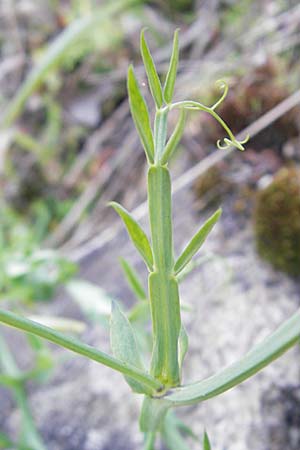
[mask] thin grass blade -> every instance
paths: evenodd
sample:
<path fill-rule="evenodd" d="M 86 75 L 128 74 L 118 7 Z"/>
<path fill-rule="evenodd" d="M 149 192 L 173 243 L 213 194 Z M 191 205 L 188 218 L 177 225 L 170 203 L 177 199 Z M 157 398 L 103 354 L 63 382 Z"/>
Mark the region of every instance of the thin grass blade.
<path fill-rule="evenodd" d="M 149 84 L 150 90 L 156 105 L 159 109 L 163 104 L 163 96 L 161 84 L 156 70 L 154 62 L 144 36 L 144 30 L 142 30 L 140 40 L 140 48 Z"/>
<path fill-rule="evenodd" d="M 153 267 L 153 256 L 151 247 L 148 239 L 145 233 L 140 226 L 125 208 L 115 202 L 110 202 L 109 205 L 112 206 L 119 215 L 123 221 L 126 227 L 128 233 L 132 241 L 139 252 L 143 258 L 150 271 L 152 271 Z"/>
<path fill-rule="evenodd" d="M 179 274 L 191 260 L 196 253 L 197 253 L 214 226 L 221 216 L 222 210 L 218 209 L 204 224 L 200 229 L 193 237 L 189 243 L 185 248 L 180 256 L 175 263 L 174 268 L 175 275 Z"/>

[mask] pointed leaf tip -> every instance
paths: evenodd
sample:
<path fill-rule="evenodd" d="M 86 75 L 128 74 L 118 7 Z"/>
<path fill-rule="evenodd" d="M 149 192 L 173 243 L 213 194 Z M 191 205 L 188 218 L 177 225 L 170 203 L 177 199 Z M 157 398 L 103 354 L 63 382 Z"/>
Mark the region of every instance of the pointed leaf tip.
<path fill-rule="evenodd" d="M 147 76 L 151 93 L 157 107 L 160 108 L 163 104 L 163 96 L 162 89 L 159 77 L 152 57 L 146 41 L 144 33 L 145 33 L 145 29 L 142 29 L 140 37 L 140 49 Z"/>
<path fill-rule="evenodd" d="M 168 70 L 164 87 L 164 92 L 163 92 L 166 103 L 171 103 L 173 97 L 175 82 L 177 74 L 178 61 L 179 57 L 179 52 L 178 37 L 179 29 L 176 29 L 174 33 L 172 53 Z"/>
<path fill-rule="evenodd" d="M 209 439 L 208 435 L 206 431 L 204 431 L 203 442 L 203 450 L 211 450 L 210 440 Z"/>

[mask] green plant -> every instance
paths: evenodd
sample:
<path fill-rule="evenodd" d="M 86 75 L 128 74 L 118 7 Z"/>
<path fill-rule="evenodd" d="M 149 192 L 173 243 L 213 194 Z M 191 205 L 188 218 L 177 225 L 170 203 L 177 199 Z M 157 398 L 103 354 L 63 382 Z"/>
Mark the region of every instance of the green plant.
<path fill-rule="evenodd" d="M 53 250 L 40 249 L 40 229 L 44 225 L 37 222 L 34 225 L 30 226 L 8 207 L 2 204 L 2 210 L 3 214 L 0 220 L 0 240 L 1 244 L 0 259 L 0 300 L 7 300 L 11 302 L 21 303 L 45 300 L 50 299 L 54 294 L 58 286 L 64 283 L 74 275 L 77 269 L 76 265 L 59 255 L 59 253 Z"/>
<path fill-rule="evenodd" d="M 46 50 L 38 64 L 31 71 L 8 106 L 0 122 L 1 127 L 10 127 L 21 112 L 24 105 L 29 96 L 37 89 L 53 69 L 63 62 L 68 55 L 72 52 L 76 52 L 84 40 L 91 31 L 95 32 L 98 27 L 103 28 L 109 20 L 112 20 L 114 16 L 126 8 L 138 3 L 138 0 L 117 0 L 107 6 L 93 12 L 93 14 L 87 14 L 83 17 L 73 21 L 51 44 Z M 105 35 L 103 39 L 106 43 Z"/>
<path fill-rule="evenodd" d="M 149 288 L 146 296 L 141 285 L 130 266 L 123 264 L 127 277 L 141 302 L 150 309 L 152 322 L 152 352 L 150 370 L 145 369 L 144 354 L 140 352 L 135 330 L 128 318 L 115 301 L 113 302 L 110 324 L 112 356 L 55 330 L 8 311 L 0 310 L 0 321 L 18 329 L 36 335 L 112 368 L 123 374 L 134 392 L 144 395 L 144 399 L 140 419 L 140 428 L 145 434 L 145 450 L 154 449 L 156 436 L 160 433 L 167 446 L 172 450 L 187 449 L 187 445 L 181 435 L 181 431 L 189 432 L 188 428 L 179 422 L 174 413 L 173 408 L 198 403 L 220 394 L 242 382 L 263 368 L 300 340 L 300 315 L 298 311 L 271 335 L 249 352 L 242 359 L 209 378 L 186 385 L 181 384 L 181 369 L 188 346 L 188 338 L 181 321 L 178 285 L 180 276 L 202 245 L 221 214 L 221 210 L 216 211 L 192 238 L 178 258 L 174 258 L 172 234 L 171 187 L 168 163 L 183 133 L 186 110 L 197 110 L 206 112 L 215 118 L 223 127 L 228 134 L 222 146 L 218 141 L 218 147 L 226 148 L 232 145 L 243 151 L 243 142 L 238 142 L 226 124 L 215 111 L 217 107 L 226 96 L 227 88 L 223 83 L 223 93 L 220 99 L 211 107 L 189 100 L 172 103 L 178 60 L 178 34 L 176 30 L 170 65 L 163 89 L 144 36 L 144 31 L 141 35 L 141 51 L 152 95 L 156 105 L 153 134 L 151 127 L 147 106 L 142 96 L 132 66 L 128 72 L 128 90 L 131 112 L 149 164 L 148 179 L 148 191 L 151 243 L 146 234 L 128 211 L 115 202 L 110 203 L 124 222 L 130 237 L 143 259 L 149 271 Z M 179 108 L 180 114 L 177 126 L 167 142 L 167 118 L 169 111 Z M 203 450 L 209 450 L 210 446 L 206 433 L 203 442 Z"/>
<path fill-rule="evenodd" d="M 299 168 L 293 167 L 281 169 L 275 176 L 273 181 L 264 189 L 257 194 L 254 218 L 254 223 L 257 247 L 259 254 L 276 268 L 293 276 L 300 276 L 300 172 Z"/>

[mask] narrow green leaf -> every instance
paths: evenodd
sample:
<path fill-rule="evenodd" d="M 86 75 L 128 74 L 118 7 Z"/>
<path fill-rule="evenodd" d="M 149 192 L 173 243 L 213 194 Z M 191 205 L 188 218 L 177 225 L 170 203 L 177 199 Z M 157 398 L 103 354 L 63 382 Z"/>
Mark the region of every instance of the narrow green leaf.
<path fill-rule="evenodd" d="M 208 435 L 207 434 L 205 430 L 203 438 L 203 450 L 211 450 L 211 447 Z"/>
<path fill-rule="evenodd" d="M 102 364 L 133 378 L 138 381 L 155 390 L 160 389 L 163 387 L 161 383 L 148 374 L 126 362 L 126 364 L 122 361 L 76 339 L 65 335 L 52 329 L 25 318 L 17 315 L 11 312 L 0 309 L 0 322 L 23 331 L 36 335 L 71 351 Z"/>
<path fill-rule="evenodd" d="M 115 202 L 110 202 L 109 205 L 112 206 L 119 215 L 123 221 L 127 229 L 129 235 L 132 241 L 137 249 L 140 253 L 149 269 L 151 272 L 153 269 L 153 259 L 152 250 L 148 239 L 145 233 L 140 226 L 125 208 Z"/>
<path fill-rule="evenodd" d="M 188 350 L 188 346 L 189 342 L 188 340 L 188 336 L 186 332 L 185 327 L 181 324 L 180 332 L 179 336 L 178 347 L 178 351 L 179 367 L 182 368 L 184 359 L 186 354 Z"/>
<path fill-rule="evenodd" d="M 176 77 L 177 73 L 178 59 L 179 55 L 178 38 L 179 29 L 176 29 L 174 33 L 173 44 L 173 48 L 168 71 L 164 87 L 164 98 L 166 102 L 167 103 L 171 103 L 173 96 Z"/>
<path fill-rule="evenodd" d="M 145 396 L 143 401 L 141 413 L 140 418 L 140 428 L 142 432 L 157 432 L 161 426 L 162 423 L 171 405 L 172 404 L 163 398 L 153 398 Z"/>
<path fill-rule="evenodd" d="M 150 52 L 144 36 L 144 30 L 142 30 L 140 40 L 140 49 L 148 80 L 151 93 L 158 109 L 163 105 L 163 96 L 161 84 L 156 70 L 155 65 Z"/>
<path fill-rule="evenodd" d="M 144 369 L 138 348 L 134 331 L 129 321 L 125 315 L 120 309 L 116 302 L 112 302 L 112 308 L 110 324 L 110 339 L 112 352 L 115 357 L 122 361 L 130 364 L 144 371 Z M 149 390 L 145 390 L 145 386 L 133 379 L 125 376 L 126 380 L 134 392 L 143 393 L 149 393 Z"/>
<path fill-rule="evenodd" d="M 185 126 L 186 112 L 184 109 L 181 109 L 180 114 L 180 116 L 177 124 L 173 132 L 166 145 L 160 162 L 163 165 L 167 164 L 170 159 L 173 155 L 179 143 L 184 131 Z"/>
<path fill-rule="evenodd" d="M 147 300 L 147 295 L 142 285 L 142 283 L 139 277 L 139 276 L 132 266 L 132 265 L 128 263 L 125 259 L 121 258 L 120 259 L 120 263 L 128 283 L 133 292 L 139 300 Z"/>
<path fill-rule="evenodd" d="M 185 248 L 180 256 L 177 260 L 174 266 L 174 271 L 176 275 L 187 265 L 200 248 L 209 234 L 221 215 L 222 211 L 221 209 L 218 209 L 204 224 L 200 229 L 193 237 L 189 243 Z"/>
<path fill-rule="evenodd" d="M 255 347 L 239 361 L 229 366 L 218 373 L 204 380 L 179 388 L 175 389 L 169 394 L 165 398 L 171 402 L 175 406 L 181 406 L 193 404 L 203 401 L 216 396 L 224 392 L 241 383 L 255 374 L 280 356 L 286 351 L 300 340 L 300 310 L 289 319 L 282 324 L 276 331 Z"/>
<path fill-rule="evenodd" d="M 135 76 L 134 71 L 131 65 L 128 70 L 127 87 L 128 89 L 129 103 L 132 117 L 139 135 L 140 139 L 145 151 L 149 163 L 154 163 L 154 146 L 153 137 L 148 109 L 144 99 L 141 93 Z"/>

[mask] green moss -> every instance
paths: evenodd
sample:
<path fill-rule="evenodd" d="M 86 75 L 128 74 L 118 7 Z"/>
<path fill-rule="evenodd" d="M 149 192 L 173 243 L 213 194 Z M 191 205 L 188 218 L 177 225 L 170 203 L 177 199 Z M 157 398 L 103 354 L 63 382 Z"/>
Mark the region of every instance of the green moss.
<path fill-rule="evenodd" d="M 266 188 L 257 194 L 257 198 L 254 217 L 255 221 L 255 230 L 257 247 L 259 254 L 276 268 L 289 274 L 295 276 L 300 276 L 300 168 L 290 167 L 292 168 L 284 168 L 279 171 L 270 185 Z"/>

